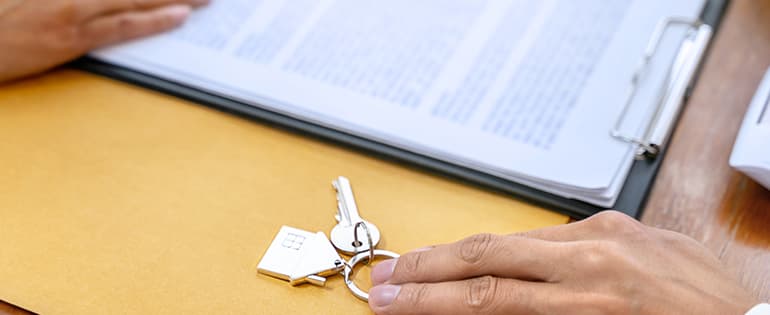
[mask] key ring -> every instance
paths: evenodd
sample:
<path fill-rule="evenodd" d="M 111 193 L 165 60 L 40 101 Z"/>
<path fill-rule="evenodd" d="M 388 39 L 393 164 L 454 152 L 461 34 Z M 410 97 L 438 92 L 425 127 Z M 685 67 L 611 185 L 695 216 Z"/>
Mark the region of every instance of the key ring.
<path fill-rule="evenodd" d="M 345 267 L 343 271 L 344 280 L 346 285 L 353 295 L 362 300 L 368 303 L 369 294 L 358 287 L 353 280 L 353 273 L 355 266 L 364 261 L 368 263 L 375 257 L 382 256 L 380 257 L 394 258 L 398 258 L 399 254 L 385 250 L 371 250 L 369 254 L 365 252 L 357 254 L 351 258 L 349 262 L 345 263 Z"/>
<path fill-rule="evenodd" d="M 355 250 L 358 254 L 358 249 L 360 243 L 358 236 L 358 227 L 360 226 L 364 228 L 368 240 L 369 250 L 369 256 L 366 262 L 366 266 L 373 260 L 374 256 L 374 247 L 371 235 L 368 226 L 363 221 L 355 224 L 354 231 L 354 244 Z"/>

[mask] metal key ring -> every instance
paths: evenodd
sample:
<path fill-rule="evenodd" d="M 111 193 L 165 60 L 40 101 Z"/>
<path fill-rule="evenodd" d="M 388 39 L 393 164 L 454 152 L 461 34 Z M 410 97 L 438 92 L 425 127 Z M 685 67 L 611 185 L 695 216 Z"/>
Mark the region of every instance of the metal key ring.
<path fill-rule="evenodd" d="M 354 269 L 359 263 L 372 260 L 369 252 L 362 252 L 352 257 L 349 262 L 345 264 L 345 268 L 343 271 L 344 280 L 346 285 L 353 295 L 362 300 L 368 302 L 369 294 L 358 287 L 353 280 L 353 273 Z M 385 250 L 373 250 L 373 257 L 399 258 L 399 254 Z"/>
<path fill-rule="evenodd" d="M 365 261 L 367 265 L 373 260 L 374 256 L 374 247 L 371 235 L 368 227 L 364 221 L 356 223 L 354 230 L 354 243 L 355 251 L 358 252 L 358 248 L 361 243 L 358 237 L 358 230 L 359 226 L 363 227 L 366 233 L 367 238 L 369 247 L 369 255 L 368 260 Z"/>

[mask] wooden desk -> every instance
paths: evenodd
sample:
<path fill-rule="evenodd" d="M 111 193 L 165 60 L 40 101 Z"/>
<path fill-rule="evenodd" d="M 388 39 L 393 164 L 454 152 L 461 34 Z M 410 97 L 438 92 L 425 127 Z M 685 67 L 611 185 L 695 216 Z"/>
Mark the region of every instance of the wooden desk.
<path fill-rule="evenodd" d="M 745 110 L 763 74 L 770 64 L 770 0 L 735 0 L 729 8 L 705 66 L 701 79 L 677 129 L 673 142 L 642 219 L 643 223 L 684 233 L 702 242 L 722 259 L 728 269 L 763 300 L 770 301 L 770 193 L 740 174 L 730 169 L 727 163 L 730 151 Z M 0 301 L 0 315 L 29 314 Z"/>
<path fill-rule="evenodd" d="M 728 269 L 741 279 L 742 283 L 766 301 L 770 301 L 770 193 L 745 176 L 731 169 L 728 164 L 729 156 L 745 111 L 762 77 L 770 64 L 770 0 L 735 0 L 730 6 L 705 65 L 699 82 L 679 124 L 642 219 L 647 224 L 684 233 L 702 242 L 722 259 Z"/>

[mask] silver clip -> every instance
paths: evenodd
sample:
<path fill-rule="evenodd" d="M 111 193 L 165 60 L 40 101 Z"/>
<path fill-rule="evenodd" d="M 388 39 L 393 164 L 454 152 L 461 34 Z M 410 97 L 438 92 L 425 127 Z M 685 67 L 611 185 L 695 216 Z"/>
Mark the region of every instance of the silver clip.
<path fill-rule="evenodd" d="M 625 105 L 614 127 L 610 132 L 611 136 L 620 140 L 638 145 L 636 155 L 637 159 L 655 158 L 669 137 L 687 94 L 712 35 L 712 28 L 698 20 L 674 17 L 662 20 L 657 26 L 648 44 L 640 64 L 631 80 L 631 85 Z M 638 91 L 644 74 L 648 71 L 651 61 L 656 54 L 665 35 L 673 26 L 683 25 L 690 28 L 676 56 L 667 71 L 666 76 L 654 114 L 646 128 L 642 137 L 625 134 L 620 130 Z"/>

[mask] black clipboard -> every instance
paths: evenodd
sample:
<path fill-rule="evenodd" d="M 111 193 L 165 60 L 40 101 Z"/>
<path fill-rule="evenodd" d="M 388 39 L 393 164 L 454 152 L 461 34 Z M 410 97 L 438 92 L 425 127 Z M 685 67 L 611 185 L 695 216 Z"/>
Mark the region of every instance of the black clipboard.
<path fill-rule="evenodd" d="M 391 161 L 402 162 L 437 175 L 461 181 L 515 197 L 570 216 L 577 219 L 584 218 L 606 209 L 605 208 L 544 192 L 527 186 L 478 171 L 361 137 L 332 129 L 212 94 L 187 86 L 136 71 L 106 63 L 89 57 L 85 57 L 71 63 L 73 67 L 175 96 L 262 123 L 346 147 Z M 662 142 L 650 147 L 654 152 L 642 148 L 638 155 L 647 157 L 635 161 L 632 167 L 618 199 L 613 208 L 636 218 L 640 216 L 666 153 L 667 144 Z M 708 0 L 700 20 L 716 32 L 729 0 Z M 674 131 L 678 116 L 678 110 L 667 130 L 667 135 Z M 686 103 L 686 99 L 689 94 L 689 89 L 680 104 Z M 697 76 L 697 72 L 690 81 L 689 86 L 693 84 Z M 696 71 L 702 60 L 696 60 Z"/>

